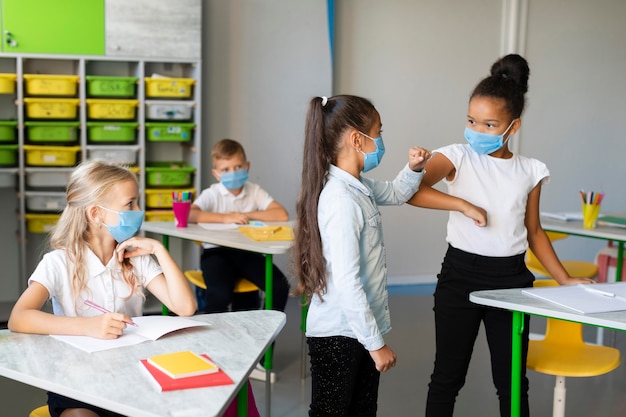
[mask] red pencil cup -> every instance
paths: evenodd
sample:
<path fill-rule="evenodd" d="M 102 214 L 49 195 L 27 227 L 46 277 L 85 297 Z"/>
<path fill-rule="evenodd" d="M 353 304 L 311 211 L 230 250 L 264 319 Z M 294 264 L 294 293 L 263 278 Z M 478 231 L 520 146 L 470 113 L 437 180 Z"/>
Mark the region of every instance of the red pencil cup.
<path fill-rule="evenodd" d="M 180 227 L 183 228 L 188 226 L 188 218 L 191 206 L 191 201 L 174 201 L 172 206 L 174 215 L 175 223 L 176 227 Z"/>

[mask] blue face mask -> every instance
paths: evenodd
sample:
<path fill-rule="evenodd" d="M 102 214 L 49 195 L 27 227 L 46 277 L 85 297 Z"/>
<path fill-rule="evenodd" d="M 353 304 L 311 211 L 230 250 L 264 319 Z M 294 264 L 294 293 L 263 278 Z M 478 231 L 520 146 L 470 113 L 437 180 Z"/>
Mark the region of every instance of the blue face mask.
<path fill-rule="evenodd" d="M 232 190 L 236 190 L 241 188 L 245 183 L 248 179 L 248 171 L 245 169 L 235 171 L 222 173 L 220 176 L 220 181 L 227 189 Z"/>
<path fill-rule="evenodd" d="M 97 206 L 108 211 L 118 213 L 118 224 L 114 226 L 105 225 L 108 230 L 114 239 L 119 243 L 129 239 L 135 235 L 140 230 L 144 216 L 144 212 L 139 210 L 134 210 L 116 211 L 101 206 Z"/>
<path fill-rule="evenodd" d="M 376 148 L 375 152 L 366 153 L 362 151 L 360 152 L 364 154 L 364 165 L 363 172 L 367 172 L 377 167 L 382 159 L 385 152 L 385 149 L 383 141 L 382 136 L 377 137 L 373 138 L 367 135 L 360 131 L 359 133 L 375 142 Z"/>
<path fill-rule="evenodd" d="M 504 146 L 510 137 L 510 136 L 504 141 L 504 136 L 510 129 L 515 119 L 514 119 L 507 128 L 501 135 L 480 133 L 467 127 L 465 129 L 464 135 L 470 146 L 477 154 L 491 154 Z"/>

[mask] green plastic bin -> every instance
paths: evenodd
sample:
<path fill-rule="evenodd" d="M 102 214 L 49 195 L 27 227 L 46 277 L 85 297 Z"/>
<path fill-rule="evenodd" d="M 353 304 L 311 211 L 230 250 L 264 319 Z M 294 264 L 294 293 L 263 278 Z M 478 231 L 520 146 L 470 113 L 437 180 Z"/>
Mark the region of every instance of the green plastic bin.
<path fill-rule="evenodd" d="M 24 122 L 27 129 L 27 139 L 32 142 L 77 142 L 79 135 L 78 136 L 80 122 Z"/>
<path fill-rule="evenodd" d="M 134 97 L 138 78 L 136 77 L 124 77 L 102 76 L 86 76 L 85 78 L 87 82 L 87 95 L 91 97 Z"/>
<path fill-rule="evenodd" d="M 13 144 L 11 145 L 0 145 L 0 166 L 5 167 L 11 167 L 17 165 L 17 157 L 18 144 Z"/>
<path fill-rule="evenodd" d="M 163 123 L 153 122 L 149 122 L 145 124 L 146 128 L 146 138 L 150 141 L 175 142 L 187 142 L 191 140 L 192 134 L 192 130 L 196 125 L 193 123 L 177 123 L 167 122 Z"/>
<path fill-rule="evenodd" d="M 16 140 L 16 129 L 17 121 L 9 120 L 0 120 L 0 142 L 11 142 Z"/>
<path fill-rule="evenodd" d="M 153 187 L 191 187 L 193 174 L 195 172 L 195 168 L 183 162 L 153 162 L 146 165 L 145 171 L 146 173 L 146 185 Z"/>
<path fill-rule="evenodd" d="M 87 137 L 90 142 L 133 142 L 136 140 L 136 136 L 138 124 L 137 122 L 87 122 Z"/>

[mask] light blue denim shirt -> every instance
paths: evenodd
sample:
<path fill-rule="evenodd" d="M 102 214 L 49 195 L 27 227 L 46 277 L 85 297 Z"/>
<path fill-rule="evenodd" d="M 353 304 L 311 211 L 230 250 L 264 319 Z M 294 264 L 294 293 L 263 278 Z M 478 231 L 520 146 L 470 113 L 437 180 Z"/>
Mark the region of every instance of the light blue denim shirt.
<path fill-rule="evenodd" d="M 406 165 L 393 181 L 380 181 L 362 177 L 358 180 L 345 171 L 334 166 L 330 167 L 328 177 L 319 199 L 318 208 L 318 221 L 326 265 L 327 287 L 321 299 L 317 295 L 312 298 L 307 317 L 307 336 L 314 337 L 343 336 L 355 338 L 369 351 L 377 350 L 384 346 L 383 335 L 391 329 L 388 305 L 387 270 L 381 218 L 378 205 L 402 205 L 418 190 L 423 174 L 414 172 Z"/>

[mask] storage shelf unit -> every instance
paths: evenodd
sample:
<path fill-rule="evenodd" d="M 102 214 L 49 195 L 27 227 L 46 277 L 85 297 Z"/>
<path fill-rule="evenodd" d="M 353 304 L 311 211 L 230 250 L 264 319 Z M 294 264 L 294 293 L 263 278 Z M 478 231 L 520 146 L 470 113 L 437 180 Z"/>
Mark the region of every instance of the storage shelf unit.
<path fill-rule="evenodd" d="M 3 257 L 3 267 L 9 271 L 5 276 L 20 276 L 19 282 L 0 284 L 8 298 L 0 301 L 14 300 L 25 289 L 28 278 L 46 249 L 47 232 L 64 206 L 64 186 L 74 166 L 81 161 L 96 158 L 112 160 L 132 166 L 140 185 L 140 207 L 147 212 L 146 218 L 161 220 L 168 218 L 168 201 L 159 200 L 155 207 L 146 206 L 147 199 L 153 202 L 155 193 L 173 190 L 200 190 L 201 168 L 201 109 L 200 60 L 143 58 L 135 59 L 101 56 L 13 55 L 1 54 L 0 59 L 0 73 L 16 74 L 15 92 L 0 93 L 0 119 L 17 121 L 15 140 L 0 140 L 0 196 L 3 200 L 0 216 L 13 221 L 5 222 L 18 232 L 4 238 L 16 238 L 16 252 Z M 52 88 L 45 82 L 27 93 L 25 75 L 61 75 L 76 84 L 76 91 Z M 173 182 L 153 183 L 146 174 L 152 165 L 165 166 L 164 162 L 172 162 L 181 167 L 182 175 L 171 177 Z M 10 157 L 14 151 L 15 163 L 2 164 L 4 157 Z M 19 259 L 19 264 L 12 267 L 10 259 Z M 132 85 L 114 84 L 125 80 Z M 75 106 L 76 114 L 71 114 L 71 107 Z"/>

